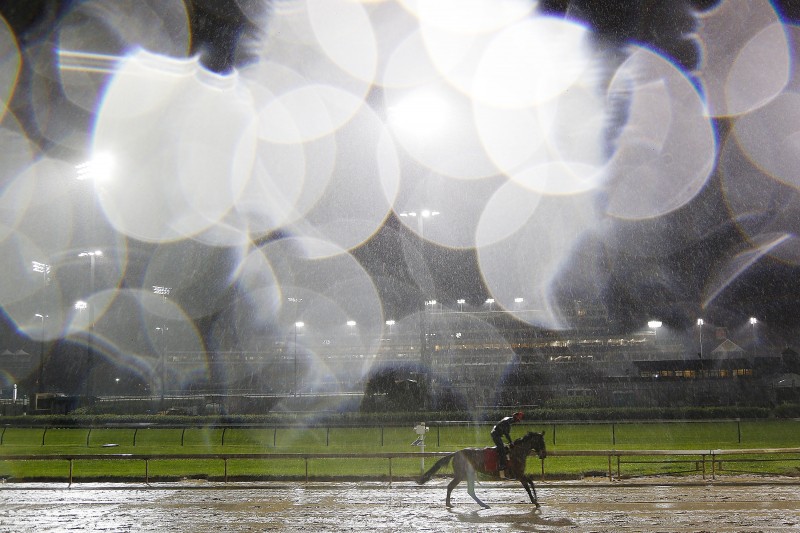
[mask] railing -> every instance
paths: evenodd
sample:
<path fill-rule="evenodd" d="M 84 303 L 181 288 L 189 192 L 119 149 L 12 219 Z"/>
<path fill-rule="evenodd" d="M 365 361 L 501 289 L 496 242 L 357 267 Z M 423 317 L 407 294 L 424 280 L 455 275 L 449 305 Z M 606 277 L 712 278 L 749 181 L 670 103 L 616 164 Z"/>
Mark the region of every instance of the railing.
<path fill-rule="evenodd" d="M 614 480 L 614 466 L 616 466 L 616 479 L 622 478 L 622 464 L 662 464 L 666 463 L 695 464 L 694 468 L 680 472 L 700 472 L 705 481 L 710 470 L 711 479 L 716 479 L 716 474 L 723 470 L 723 464 L 762 462 L 791 462 L 800 461 L 800 448 L 766 448 L 762 449 L 668 450 L 563 450 L 550 452 L 547 457 L 605 457 L 607 461 L 607 475 L 609 480 Z M 150 484 L 149 465 L 152 460 L 221 460 L 224 464 L 224 481 L 228 483 L 228 460 L 303 460 L 305 467 L 305 482 L 309 481 L 308 461 L 312 459 L 342 459 L 346 460 L 387 459 L 389 483 L 393 482 L 392 459 L 425 458 L 437 458 L 446 456 L 453 452 L 391 452 L 387 453 L 315 453 L 311 454 L 295 453 L 169 454 L 70 454 L 48 455 L 0 455 L 0 461 L 69 461 L 69 485 L 73 483 L 73 461 L 94 461 L 135 460 L 144 462 L 145 469 L 144 482 Z M 545 459 L 540 459 L 542 480 L 546 480 Z M 726 471 L 741 472 L 746 471 L 726 469 Z M 743 456 L 755 456 L 759 458 L 743 458 Z M 530 462 L 537 460 L 532 456 Z"/>
<path fill-rule="evenodd" d="M 411 435 L 411 425 L 398 425 L 378 423 L 366 426 L 361 424 L 328 424 L 310 427 L 300 424 L 256 424 L 223 422 L 218 424 L 200 421 L 196 424 L 143 422 L 139 423 L 111 423 L 87 427 L 70 424 L 57 425 L 28 423 L 0 426 L 0 447 L 4 444 L 6 429 L 40 429 L 42 432 L 40 440 L 42 445 L 46 444 L 49 431 L 64 429 L 86 431 L 85 442 L 88 448 L 93 431 L 107 429 L 131 430 L 131 445 L 137 446 L 137 436 L 140 430 L 171 429 L 181 430 L 179 443 L 183 446 L 187 430 L 203 429 L 208 430 L 220 430 L 219 443 L 224 447 L 228 430 L 256 430 L 272 432 L 273 446 L 277 443 L 278 431 L 305 429 L 325 431 L 325 444 L 329 446 L 331 430 L 361 428 L 374 429 L 380 431 L 375 442 L 384 445 L 384 431 L 407 427 Z M 548 445 L 571 446 L 573 443 L 563 437 L 563 429 L 576 426 L 581 427 L 604 427 L 607 431 L 602 446 L 617 446 L 626 444 L 624 436 L 625 429 L 631 426 L 654 425 L 676 425 L 689 424 L 704 425 L 713 424 L 719 427 L 719 432 L 726 435 L 726 443 L 742 445 L 759 433 L 759 428 L 751 425 L 768 421 L 764 419 L 715 419 L 713 420 L 647 420 L 625 421 L 566 421 L 534 423 L 530 425 L 537 430 L 546 430 Z M 429 445 L 438 447 L 442 446 L 442 434 L 451 428 L 468 427 L 486 428 L 486 434 L 493 423 L 485 422 L 453 421 L 426 421 L 431 430 L 428 437 Z M 800 425 L 800 420 L 786 422 Z"/>

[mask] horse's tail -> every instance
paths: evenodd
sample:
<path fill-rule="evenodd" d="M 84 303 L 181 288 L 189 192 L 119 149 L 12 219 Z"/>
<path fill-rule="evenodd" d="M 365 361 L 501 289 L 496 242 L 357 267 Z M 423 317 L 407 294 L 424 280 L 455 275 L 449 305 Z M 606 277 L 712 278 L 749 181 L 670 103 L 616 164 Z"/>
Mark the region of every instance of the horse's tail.
<path fill-rule="evenodd" d="M 454 452 L 440 459 L 426 472 L 417 480 L 417 483 L 421 485 L 425 483 L 431 479 L 435 473 L 439 471 L 443 467 L 447 465 L 453 458 L 456 452 Z"/>

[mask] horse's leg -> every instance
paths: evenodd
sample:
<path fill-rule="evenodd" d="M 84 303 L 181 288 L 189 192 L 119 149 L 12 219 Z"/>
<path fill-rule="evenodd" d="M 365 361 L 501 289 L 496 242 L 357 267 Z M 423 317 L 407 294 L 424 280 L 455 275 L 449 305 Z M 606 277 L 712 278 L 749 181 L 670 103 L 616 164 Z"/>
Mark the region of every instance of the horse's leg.
<path fill-rule="evenodd" d="M 475 492 L 475 483 L 476 477 L 474 468 L 470 467 L 467 472 L 468 492 L 471 497 L 480 505 L 484 508 L 489 508 L 490 506 L 486 504 L 478 498 Z"/>
<path fill-rule="evenodd" d="M 462 474 L 457 470 L 454 474 L 454 479 L 449 483 L 447 487 L 446 502 L 446 507 L 452 507 L 451 500 L 451 494 L 453 490 L 463 479 Z"/>
<path fill-rule="evenodd" d="M 532 475 L 523 475 L 521 479 L 522 479 L 522 483 L 528 493 L 532 503 L 538 508 L 540 507 L 536 493 L 535 486 Z"/>
<path fill-rule="evenodd" d="M 532 503 L 535 503 L 533 494 L 532 494 L 531 490 L 531 486 L 529 480 L 526 475 L 522 475 L 518 477 L 518 478 L 521 484 L 526 491 Z"/>

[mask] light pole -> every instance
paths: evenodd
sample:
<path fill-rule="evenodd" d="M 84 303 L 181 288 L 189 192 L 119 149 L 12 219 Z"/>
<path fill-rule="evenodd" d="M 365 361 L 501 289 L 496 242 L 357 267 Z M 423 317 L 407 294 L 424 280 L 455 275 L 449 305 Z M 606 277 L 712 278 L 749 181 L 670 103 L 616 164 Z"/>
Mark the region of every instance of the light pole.
<path fill-rule="evenodd" d="M 426 301 L 423 294 L 421 299 L 420 318 L 420 358 L 422 366 L 425 372 L 425 383 L 426 387 L 425 400 L 425 406 L 427 409 L 427 393 L 430 377 L 430 364 L 427 346 Z M 418 231 L 420 238 L 421 245 L 424 246 L 425 241 L 424 232 L 424 219 L 431 218 L 440 215 L 441 212 L 424 209 L 419 212 L 413 211 L 399 212 L 399 216 L 404 218 L 411 217 L 417 219 Z M 424 293 L 424 288 L 421 288 Z"/>
<path fill-rule="evenodd" d="M 294 339 L 293 345 L 294 355 L 293 359 L 294 373 L 294 387 L 293 393 L 296 398 L 298 394 L 298 365 L 297 342 L 298 328 L 304 327 L 304 323 L 297 320 L 298 314 L 298 306 L 302 299 L 303 298 L 289 297 L 287 300 L 294 303 Z"/>
<path fill-rule="evenodd" d="M 36 261 L 32 261 L 32 268 L 34 272 L 42 274 L 42 295 L 41 299 L 42 313 L 38 313 L 34 315 L 42 320 L 41 328 L 40 351 L 39 371 L 38 390 L 40 393 L 44 391 L 43 377 L 44 359 L 45 327 L 44 319 L 48 316 L 43 314 L 46 307 L 46 291 L 48 284 L 51 265 Z"/>
<path fill-rule="evenodd" d="M 459 311 L 462 312 L 463 312 L 463 307 L 466 302 L 465 303 L 465 299 L 458 299 L 456 303 L 459 305 Z"/>
<path fill-rule="evenodd" d="M 90 317 L 89 325 L 90 329 L 87 341 L 87 373 L 85 387 L 85 395 L 87 400 L 93 392 L 92 382 L 92 374 L 94 361 L 93 346 L 93 341 L 95 322 L 95 315 L 94 306 L 84 302 L 90 313 Z M 102 250 L 80 252 L 79 257 L 89 257 L 90 261 L 90 280 L 89 295 L 93 296 L 95 288 L 95 278 L 96 258 L 103 255 Z"/>
<path fill-rule="evenodd" d="M 160 349 L 161 353 L 160 362 L 160 403 L 163 409 L 165 398 L 165 369 L 166 357 L 165 359 L 167 345 L 166 332 L 170 328 L 164 327 L 156 327 L 155 330 L 160 333 L 161 339 L 161 345 Z"/>
<path fill-rule="evenodd" d="M 37 312 L 34 316 L 41 319 L 41 328 L 40 351 L 39 373 L 38 384 L 38 392 L 40 393 L 44 392 L 44 360 L 45 352 L 44 348 L 45 338 L 45 319 L 50 317 L 48 315 L 44 315 Z"/>
<path fill-rule="evenodd" d="M 658 320 L 652 320 L 648 322 L 648 327 L 653 329 L 654 333 L 654 345 L 657 345 L 657 334 L 658 328 L 662 327 L 662 322 Z"/>
<path fill-rule="evenodd" d="M 699 332 L 699 357 L 702 361 L 703 357 L 703 330 L 704 320 L 701 318 L 697 319 L 697 324 Z"/>
<path fill-rule="evenodd" d="M 160 402 L 163 410 L 165 395 L 166 350 L 167 348 L 166 332 L 169 328 L 165 326 L 155 327 L 156 331 L 160 331 L 162 339 L 161 345 L 160 370 Z M 165 305 L 168 297 L 172 289 L 171 287 L 161 286 L 152 286 L 153 288 L 154 294 L 162 296 Z"/>
<path fill-rule="evenodd" d="M 755 358 L 756 354 L 757 341 L 756 332 L 756 324 L 758 323 L 758 319 L 754 317 L 750 317 L 749 322 L 751 325 L 753 341 L 753 355 Z"/>

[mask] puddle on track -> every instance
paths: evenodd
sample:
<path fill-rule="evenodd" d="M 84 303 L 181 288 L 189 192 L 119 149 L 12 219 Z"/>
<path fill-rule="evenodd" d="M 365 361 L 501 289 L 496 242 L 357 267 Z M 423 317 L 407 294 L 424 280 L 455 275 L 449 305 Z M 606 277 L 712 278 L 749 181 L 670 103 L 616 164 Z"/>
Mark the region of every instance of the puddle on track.
<path fill-rule="evenodd" d="M 422 487 L 409 483 L 394 483 L 391 487 L 381 483 L 233 483 L 229 484 L 198 482 L 144 486 L 124 485 L 77 484 L 69 488 L 62 484 L 4 484 L 0 490 L 0 532 L 57 531 L 160 532 L 240 532 L 271 531 L 292 532 L 339 531 L 483 531 L 487 532 L 588 531 L 606 532 L 615 531 L 794 531 L 800 529 L 800 486 L 792 484 L 619 484 L 580 482 L 549 483 L 536 485 L 542 508 L 537 511 L 527 501 L 525 490 L 513 483 L 484 483 L 476 488 L 478 495 L 492 508 L 482 509 L 470 499 L 463 484 L 455 489 L 452 509 L 444 507 L 446 479 L 437 479 Z"/>

